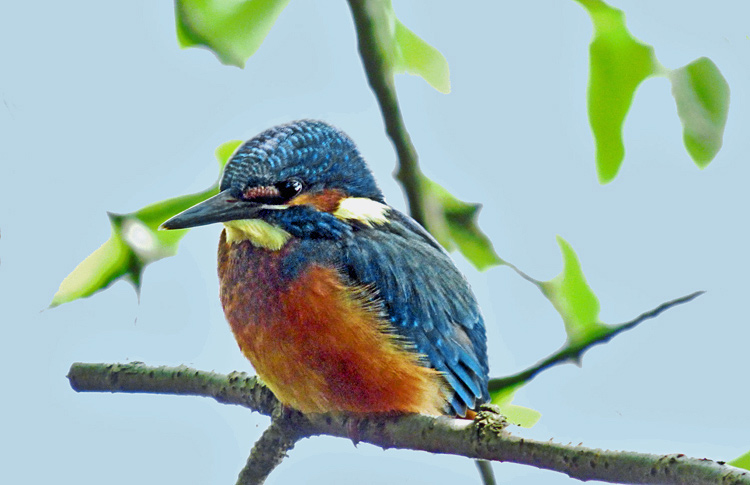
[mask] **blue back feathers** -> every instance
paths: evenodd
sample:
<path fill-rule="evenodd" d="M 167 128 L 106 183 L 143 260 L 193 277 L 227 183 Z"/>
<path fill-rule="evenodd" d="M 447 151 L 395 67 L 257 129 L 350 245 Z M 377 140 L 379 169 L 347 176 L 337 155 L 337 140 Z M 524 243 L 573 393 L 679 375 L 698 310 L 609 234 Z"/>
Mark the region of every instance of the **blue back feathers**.
<path fill-rule="evenodd" d="M 361 229 L 351 238 L 340 241 L 341 263 L 345 266 L 348 278 L 356 284 L 373 285 L 377 288 L 377 296 L 382 301 L 394 332 L 415 346 L 417 351 L 424 356 L 425 364 L 442 372 L 454 393 L 447 412 L 463 416 L 467 409 L 475 409 L 480 404 L 488 400 L 488 365 L 484 322 L 475 299 L 465 279 L 433 238 L 411 219 L 392 209 L 389 214 L 389 223 L 380 227 Z"/>

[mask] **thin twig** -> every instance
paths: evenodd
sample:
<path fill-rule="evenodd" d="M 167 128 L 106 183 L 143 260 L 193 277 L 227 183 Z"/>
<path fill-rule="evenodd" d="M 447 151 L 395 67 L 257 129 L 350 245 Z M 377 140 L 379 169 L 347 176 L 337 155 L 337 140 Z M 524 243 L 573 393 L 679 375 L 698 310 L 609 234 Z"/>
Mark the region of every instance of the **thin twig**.
<path fill-rule="evenodd" d="M 393 72 L 389 64 L 390 57 L 386 51 L 390 41 L 385 37 L 389 35 L 387 22 L 377 21 L 385 17 L 384 10 L 386 6 L 382 0 L 349 0 L 349 4 L 355 23 L 357 33 L 359 50 L 365 70 L 368 82 L 375 95 L 381 111 L 387 132 L 397 152 L 399 162 L 395 178 L 402 184 L 408 202 L 410 215 L 421 224 L 425 224 L 425 210 L 420 179 L 421 173 L 418 164 L 418 155 L 406 128 L 398 102 L 394 81 Z"/>
<path fill-rule="evenodd" d="M 579 361 L 583 353 L 595 345 L 607 342 L 620 333 L 633 328 L 646 320 L 654 318 L 669 308 L 691 301 L 704 293 L 704 291 L 698 291 L 688 295 L 666 302 L 628 322 L 612 326 L 594 339 L 571 345 L 566 345 L 558 351 L 529 368 L 516 374 L 507 377 L 491 379 L 488 387 L 492 393 L 531 380 L 540 372 L 555 365 L 573 361 Z"/>
<path fill-rule="evenodd" d="M 474 460 L 477 467 L 481 477 L 483 485 L 496 485 L 496 481 L 493 468 L 491 462 L 484 460 Z"/>
<path fill-rule="evenodd" d="M 701 484 L 750 485 L 750 472 L 705 459 L 690 458 L 681 454 L 661 455 L 619 451 L 611 451 L 526 439 L 508 434 L 505 420 L 491 409 L 482 410 L 474 421 L 444 417 L 436 418 L 422 415 L 390 416 L 307 415 L 294 412 L 280 415 L 281 406 L 269 391 L 254 378 L 236 372 L 226 376 L 187 368 L 149 367 L 141 363 L 127 364 L 72 364 L 68 377 L 73 388 L 78 391 L 133 392 L 198 395 L 213 398 L 222 403 L 241 405 L 267 415 L 273 415 L 301 438 L 321 434 L 351 439 L 352 423 L 356 423 L 358 440 L 386 448 L 400 448 L 458 455 L 476 459 L 513 462 L 561 472 L 581 480 L 600 480 L 615 483 L 670 484 Z"/>

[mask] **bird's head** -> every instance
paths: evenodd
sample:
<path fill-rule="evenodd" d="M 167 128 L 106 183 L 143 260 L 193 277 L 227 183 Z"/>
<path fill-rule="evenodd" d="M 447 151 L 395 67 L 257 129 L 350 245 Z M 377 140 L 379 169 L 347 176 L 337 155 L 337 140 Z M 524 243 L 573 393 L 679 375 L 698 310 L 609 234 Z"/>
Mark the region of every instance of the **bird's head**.
<path fill-rule="evenodd" d="M 219 194 L 190 208 L 168 220 L 161 227 L 165 229 L 179 229 L 221 222 L 227 227 L 228 240 L 249 240 L 258 246 L 277 250 L 291 237 L 336 237 L 351 229 L 353 224 L 373 225 L 385 222 L 385 214 L 388 209 L 382 194 L 365 162 L 353 142 L 346 134 L 321 121 L 303 120 L 269 129 L 243 144 L 234 154 L 226 165 L 221 181 Z"/>

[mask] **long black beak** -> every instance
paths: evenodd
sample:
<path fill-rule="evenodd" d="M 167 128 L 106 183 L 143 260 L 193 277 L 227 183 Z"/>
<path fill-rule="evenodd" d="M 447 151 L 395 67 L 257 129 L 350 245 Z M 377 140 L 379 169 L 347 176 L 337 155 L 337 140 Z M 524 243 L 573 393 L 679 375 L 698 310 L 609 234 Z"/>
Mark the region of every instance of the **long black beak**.
<path fill-rule="evenodd" d="M 230 194 L 232 190 L 228 189 L 180 213 L 164 222 L 159 228 L 164 229 L 182 229 L 215 223 L 243 219 L 251 219 L 264 209 L 273 208 L 266 205 L 239 199 Z"/>

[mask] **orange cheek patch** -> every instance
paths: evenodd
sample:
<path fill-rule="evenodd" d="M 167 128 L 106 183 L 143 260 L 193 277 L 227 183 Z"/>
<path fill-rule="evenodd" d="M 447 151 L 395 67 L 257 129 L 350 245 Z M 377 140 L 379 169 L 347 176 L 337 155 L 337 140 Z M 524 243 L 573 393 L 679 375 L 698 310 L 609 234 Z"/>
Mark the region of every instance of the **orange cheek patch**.
<path fill-rule="evenodd" d="M 325 191 L 314 193 L 303 193 L 289 201 L 287 205 L 309 205 L 315 207 L 318 211 L 333 213 L 338 207 L 339 203 L 345 196 L 340 190 L 326 190 Z"/>

